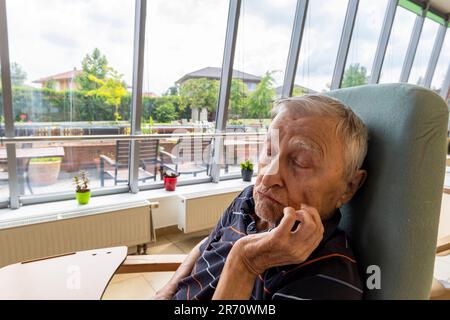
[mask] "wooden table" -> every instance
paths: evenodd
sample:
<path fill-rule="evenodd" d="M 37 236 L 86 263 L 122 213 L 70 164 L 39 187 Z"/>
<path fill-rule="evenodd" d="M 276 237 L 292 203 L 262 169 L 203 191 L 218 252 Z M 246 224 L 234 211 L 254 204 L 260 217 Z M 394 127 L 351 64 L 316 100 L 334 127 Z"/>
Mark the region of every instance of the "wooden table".
<path fill-rule="evenodd" d="M 127 247 L 121 246 L 79 252 L 10 265 L 0 269 L 0 299 L 13 299 L 30 300 L 34 299 L 55 300 L 100 300 L 112 276 L 125 259 L 127 255 Z"/>
<path fill-rule="evenodd" d="M 64 157 L 64 147 L 42 147 L 44 148 L 38 147 L 40 148 L 16 148 L 16 159 L 36 158 L 57 157 Z M 0 149 L 0 160 L 4 160 L 8 158 L 7 157 L 6 149 Z"/>
<path fill-rule="evenodd" d="M 28 148 L 16 148 L 17 170 L 19 182 L 19 191 L 22 196 L 25 192 L 26 172 L 28 167 L 29 159 L 33 158 L 64 157 L 64 147 L 46 147 L 32 148 L 26 147 Z M 0 160 L 7 160 L 7 154 L 6 149 L 0 149 Z M 31 187 L 28 185 L 30 192 L 32 193 Z"/>

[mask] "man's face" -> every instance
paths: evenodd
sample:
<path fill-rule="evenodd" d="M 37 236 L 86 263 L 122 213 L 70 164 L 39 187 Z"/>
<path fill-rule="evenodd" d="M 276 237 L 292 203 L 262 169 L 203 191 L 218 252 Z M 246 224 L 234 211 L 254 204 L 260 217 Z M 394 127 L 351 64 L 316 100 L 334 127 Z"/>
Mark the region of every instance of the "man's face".
<path fill-rule="evenodd" d="M 298 210 L 302 204 L 316 207 L 323 220 L 329 218 L 336 208 L 342 195 L 346 189 L 344 151 L 344 146 L 341 138 L 337 136 L 336 131 L 337 120 L 326 117 L 295 117 L 287 111 L 282 111 L 273 121 L 270 127 L 268 137 L 259 162 L 259 170 L 254 189 L 255 209 L 257 214 L 261 219 L 276 225 L 283 216 L 283 209 L 288 206 Z"/>

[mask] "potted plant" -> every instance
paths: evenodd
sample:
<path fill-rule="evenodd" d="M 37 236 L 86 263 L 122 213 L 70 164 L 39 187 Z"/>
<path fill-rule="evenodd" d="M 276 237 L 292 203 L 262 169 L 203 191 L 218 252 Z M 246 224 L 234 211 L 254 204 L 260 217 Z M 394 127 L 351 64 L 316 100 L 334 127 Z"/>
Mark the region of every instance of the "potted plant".
<path fill-rule="evenodd" d="M 61 157 L 48 157 L 46 158 L 32 158 L 29 163 L 27 173 L 29 181 L 31 185 L 40 186 L 46 186 L 54 184 L 57 181 L 60 170 L 61 164 Z"/>
<path fill-rule="evenodd" d="M 91 194 L 89 187 L 89 180 L 87 176 L 87 172 L 82 170 L 81 172 L 80 170 L 80 176 L 82 177 L 74 176 L 74 182 L 76 186 L 76 198 L 79 204 L 81 205 L 86 204 L 89 202 Z"/>
<path fill-rule="evenodd" d="M 251 161 L 247 160 L 246 161 L 240 164 L 241 168 L 241 174 L 244 182 L 245 181 L 251 181 L 253 173 L 253 165 Z"/>
<path fill-rule="evenodd" d="M 176 187 L 177 182 L 177 178 L 180 174 L 170 170 L 166 170 L 168 171 L 163 171 L 163 175 L 164 185 L 166 191 L 174 191 Z"/>

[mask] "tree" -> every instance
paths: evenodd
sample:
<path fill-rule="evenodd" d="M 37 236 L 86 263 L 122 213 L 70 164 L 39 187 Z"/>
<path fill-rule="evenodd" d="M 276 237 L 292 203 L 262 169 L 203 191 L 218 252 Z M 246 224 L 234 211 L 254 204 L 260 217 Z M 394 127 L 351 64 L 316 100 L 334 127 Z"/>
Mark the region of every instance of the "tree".
<path fill-rule="evenodd" d="M 213 119 L 214 115 L 217 105 L 219 86 L 217 80 L 212 80 L 205 78 L 200 78 L 198 79 L 190 79 L 181 84 L 180 90 L 181 104 L 184 107 L 197 108 L 201 109 L 203 108 L 207 108 L 209 116 L 208 119 Z"/>
<path fill-rule="evenodd" d="M 343 78 L 342 84 L 341 87 L 343 88 L 350 87 L 367 84 L 367 70 L 364 66 L 360 66 L 360 65 L 361 64 L 357 63 L 355 64 L 351 64 L 345 72 Z"/>
<path fill-rule="evenodd" d="M 248 91 L 247 86 L 242 80 L 238 79 L 232 79 L 230 91 L 230 100 L 229 107 L 230 113 L 229 118 L 238 118 L 245 115 L 246 104 L 248 96 Z"/>
<path fill-rule="evenodd" d="M 301 96 L 305 95 L 305 91 L 302 87 L 298 87 L 296 85 L 293 89 L 293 91 L 292 96 L 296 97 L 297 96 Z"/>
<path fill-rule="evenodd" d="M 275 91 L 273 87 L 274 81 L 272 74 L 274 72 L 266 72 L 260 82 L 257 86 L 255 91 L 251 93 L 248 100 L 248 104 L 249 110 L 252 116 L 260 120 L 263 118 L 268 118 L 272 105 L 275 95 Z"/>
<path fill-rule="evenodd" d="M 99 88 L 100 84 L 94 80 L 90 79 L 90 76 L 92 76 L 96 79 L 101 80 L 105 79 L 108 74 L 112 69 L 108 67 L 108 61 L 105 55 L 102 54 L 98 48 L 95 48 L 90 56 L 88 53 L 82 60 L 82 71 L 75 79 L 80 86 L 81 90 L 86 90 L 84 91 L 93 90 Z"/>
<path fill-rule="evenodd" d="M 114 106 L 114 117 L 117 122 L 122 119 L 121 115 L 119 111 L 119 107 L 122 99 L 127 93 L 125 85 L 122 79 L 123 75 L 112 69 L 109 69 L 108 72 L 110 75 L 109 77 L 102 79 L 97 78 L 93 75 L 89 75 L 88 79 L 98 87 L 92 90 L 89 90 L 85 95 L 89 96 L 103 97 L 108 105 Z"/>
<path fill-rule="evenodd" d="M 155 108 L 154 113 L 155 117 L 158 122 L 170 122 L 177 119 L 177 114 L 175 106 L 171 103 L 167 101 Z"/>
<path fill-rule="evenodd" d="M 169 87 L 164 94 L 164 96 L 177 96 L 179 95 L 178 91 L 178 87 L 176 85 L 172 85 L 174 86 Z"/>
<path fill-rule="evenodd" d="M 14 62 L 12 62 L 10 67 L 11 69 L 11 85 L 14 86 L 23 86 L 25 81 L 27 78 L 27 74 L 24 70 L 18 63 Z"/>

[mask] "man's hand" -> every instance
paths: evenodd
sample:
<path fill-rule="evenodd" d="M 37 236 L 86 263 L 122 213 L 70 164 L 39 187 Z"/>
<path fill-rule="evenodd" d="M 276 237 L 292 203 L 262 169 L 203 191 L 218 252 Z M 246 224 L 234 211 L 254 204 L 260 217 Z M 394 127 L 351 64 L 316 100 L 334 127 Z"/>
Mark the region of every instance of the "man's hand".
<path fill-rule="evenodd" d="M 291 207 L 286 207 L 283 211 L 284 215 L 279 225 L 271 231 L 257 234 L 248 235 L 238 240 L 232 250 L 233 253 L 242 258 L 243 262 L 251 273 L 257 275 L 272 267 L 293 264 L 303 263 L 317 247 L 323 238 L 324 228 L 318 211 L 314 208 L 306 205 L 302 205 L 299 211 Z M 300 221 L 300 224 L 292 231 L 296 221 Z"/>
<path fill-rule="evenodd" d="M 164 287 L 157 291 L 155 295 L 152 299 L 153 300 L 171 300 L 175 293 L 176 293 L 177 285 L 171 284 L 169 281 L 169 283 L 164 286 Z"/>

